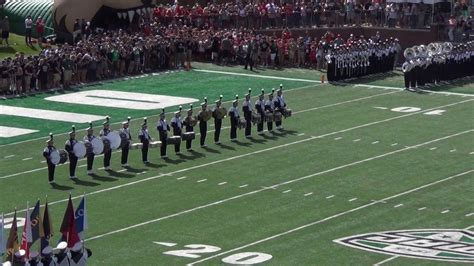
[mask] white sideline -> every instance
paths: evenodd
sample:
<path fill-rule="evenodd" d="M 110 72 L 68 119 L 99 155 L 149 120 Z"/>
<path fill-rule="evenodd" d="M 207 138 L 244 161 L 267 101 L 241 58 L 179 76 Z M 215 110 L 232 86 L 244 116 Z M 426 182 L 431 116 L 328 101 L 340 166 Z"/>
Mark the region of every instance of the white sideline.
<path fill-rule="evenodd" d="M 150 177 L 135 181 L 124 184 L 95 191 L 85 194 L 87 195 L 91 195 L 100 193 L 128 186 L 147 181 L 156 179 L 166 175 L 170 175 L 196 169 L 223 162 L 241 158 L 260 153 L 276 149 L 285 147 L 296 144 L 301 143 L 312 140 L 353 130 L 398 119 L 410 116 L 432 110 L 442 108 L 459 104 L 467 102 L 474 101 L 474 100 L 466 100 L 459 102 L 453 103 L 443 106 L 436 107 L 429 109 L 421 111 L 406 114 L 385 119 L 361 125 L 333 132 L 296 141 L 272 147 L 264 149 L 219 160 L 187 168 L 182 169 L 166 174 L 162 174 L 155 176 Z M 65 202 L 69 199 L 57 200 L 59 201 L 50 202 L 49 205 L 53 205 L 59 203 Z M 74 199 L 81 198 L 82 194 L 71 198 Z M 4 215 L 13 215 L 14 212 L 11 212 Z M 24 209 L 17 212 L 23 212 L 27 210 Z M 409 148 L 408 146 L 403 149 Z"/>
<path fill-rule="evenodd" d="M 0 145 L 0 147 L 9 146 L 17 144 L 25 143 L 38 140 L 45 139 L 45 137 L 38 137 L 40 138 L 36 138 L 7 144 Z M 306 86 L 293 88 L 291 89 L 285 89 L 285 93 L 300 90 L 309 88 L 322 85 L 323 84 L 313 84 Z M 141 122 L 143 118 L 141 117 L 139 118 L 134 118 L 130 120 L 132 122 L 137 121 L 141 123 Z M 59 133 L 55 134 L 55 136 L 59 136 L 68 134 L 68 132 L 62 132 L 64 133 Z M 160 115 L 158 114 L 154 115 L 148 116 L 149 122 L 151 118 L 157 117 Z M 119 125 L 123 122 L 122 121 L 118 121 L 120 122 L 113 123 L 110 125 Z M 224 101 L 223 103 L 230 103 L 234 100 Z M 76 131 L 85 131 L 85 127 L 84 129 L 79 129 Z M 165 114 L 172 114 L 175 112 L 173 111 L 172 112 L 168 112 Z M 255 96 L 251 98 L 256 98 L 259 96 Z"/>
<path fill-rule="evenodd" d="M 199 72 L 229 75 L 237 76 L 254 77 L 266 79 L 286 80 L 289 81 L 298 81 L 316 83 L 321 83 L 321 81 L 305 79 L 292 78 L 273 76 L 262 75 L 254 74 L 240 73 L 234 72 L 218 71 L 212 70 L 196 69 L 193 71 Z"/>
<path fill-rule="evenodd" d="M 395 92 L 392 92 L 388 93 L 382 93 L 364 97 L 341 102 L 332 104 L 325 105 L 308 109 L 297 111 L 292 114 L 294 114 L 303 113 L 301 112 L 311 111 L 319 109 L 322 109 L 339 105 L 347 103 L 350 103 L 359 101 L 385 95 L 394 93 Z M 22 172 L 12 174 L 0 177 L 0 179 L 3 179 L 20 175 L 34 172 L 47 169 L 47 167 L 41 167 L 35 169 L 29 170 Z M 69 165 L 69 161 L 64 164 L 58 166 L 61 167 L 59 166 Z M 230 128 L 231 127 L 222 127 L 222 130 Z M 208 133 L 212 133 L 216 130 L 209 130 Z M 83 158 L 78 161 L 86 160 L 86 158 Z M 100 156 L 104 156 L 99 154 L 96 158 Z M 304 87 L 300 87 L 299 89 L 306 88 Z M 292 90 L 295 90 L 299 88 L 296 88 Z M 200 133 L 199 133 L 195 135 L 200 135 Z M 118 151 L 113 152 L 114 153 Z"/>
<path fill-rule="evenodd" d="M 237 199 L 251 195 L 256 194 L 260 192 L 272 189 L 272 190 L 284 185 L 286 185 L 317 176 L 335 171 L 366 162 L 385 157 L 394 154 L 425 145 L 435 142 L 458 136 L 470 132 L 474 132 L 474 129 L 473 129 L 432 140 L 419 144 L 409 147 L 404 148 L 394 151 L 375 156 L 333 168 L 305 176 L 293 179 L 270 186 L 265 186 L 260 189 L 252 191 L 221 200 L 179 212 L 155 219 L 144 222 L 120 229 L 103 234 L 92 237 L 86 240 L 87 241 L 96 239 L 101 238 L 105 236 L 125 231 L 138 227 L 163 220 L 171 218 L 202 209 L 212 206 L 221 204 L 225 202 Z M 312 192 L 304 195 L 304 196 L 308 196 L 312 194 Z"/>
<path fill-rule="evenodd" d="M 419 91 L 432 94 L 437 94 L 449 96 L 450 95 L 468 97 L 474 97 L 474 94 L 458 93 L 454 92 L 434 91 L 429 90 L 419 89 Z M 385 86 L 374 85 L 362 84 L 356 84 L 353 86 L 358 87 L 374 88 L 385 89 L 396 90 L 400 91 L 404 91 L 406 89 L 402 88 Z"/>
<path fill-rule="evenodd" d="M 256 241 L 233 249 L 225 251 L 215 255 L 208 257 L 202 259 L 188 264 L 186 265 L 194 265 L 223 255 L 241 250 L 246 248 L 252 246 L 286 235 L 306 228 L 311 226 L 325 222 L 357 211 L 369 207 L 378 203 L 379 201 L 371 201 L 373 202 L 342 212 L 341 212 L 323 219 L 312 222 L 299 227 L 294 228 L 284 232 L 262 239 Z M 470 170 L 465 172 L 450 176 L 446 178 L 435 181 L 394 195 L 381 199 L 380 201 L 385 201 L 409 194 L 434 185 L 450 180 L 454 178 L 474 172 L 474 170 Z"/>

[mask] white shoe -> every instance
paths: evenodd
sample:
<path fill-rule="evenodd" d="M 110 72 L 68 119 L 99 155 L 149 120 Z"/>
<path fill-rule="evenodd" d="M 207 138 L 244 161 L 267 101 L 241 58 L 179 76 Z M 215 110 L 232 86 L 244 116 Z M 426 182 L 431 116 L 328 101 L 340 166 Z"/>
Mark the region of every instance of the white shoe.
<path fill-rule="evenodd" d="M 231 142 L 236 142 L 238 140 L 234 138 L 235 139 L 231 139 Z"/>
<path fill-rule="evenodd" d="M 179 152 L 176 152 L 176 155 L 181 155 L 183 153 Z"/>
<path fill-rule="evenodd" d="M 252 138 L 252 136 L 250 135 L 247 136 L 244 137 L 248 139 Z"/>
<path fill-rule="evenodd" d="M 111 167 L 104 167 L 104 170 L 108 171 L 112 170 Z"/>
<path fill-rule="evenodd" d="M 203 148 L 207 147 L 207 145 L 201 145 L 201 148 Z"/>
<path fill-rule="evenodd" d="M 92 175 L 95 173 L 91 170 L 88 170 L 87 173 L 88 175 Z"/>
<path fill-rule="evenodd" d="M 193 151 L 193 149 L 191 148 L 186 150 L 189 152 Z"/>
<path fill-rule="evenodd" d="M 56 183 L 55 180 L 51 180 L 53 181 L 49 181 L 49 184 L 55 184 Z"/>
<path fill-rule="evenodd" d="M 169 157 L 165 155 L 166 156 L 161 156 L 162 159 L 165 159 Z"/>
<path fill-rule="evenodd" d="M 221 143 L 222 142 L 218 141 L 214 143 L 217 145 L 220 145 Z"/>
<path fill-rule="evenodd" d="M 73 179 L 77 179 L 77 177 L 75 176 L 71 176 L 68 178 Z"/>
<path fill-rule="evenodd" d="M 125 167 L 123 168 L 130 166 L 127 164 L 123 164 L 120 166 Z"/>

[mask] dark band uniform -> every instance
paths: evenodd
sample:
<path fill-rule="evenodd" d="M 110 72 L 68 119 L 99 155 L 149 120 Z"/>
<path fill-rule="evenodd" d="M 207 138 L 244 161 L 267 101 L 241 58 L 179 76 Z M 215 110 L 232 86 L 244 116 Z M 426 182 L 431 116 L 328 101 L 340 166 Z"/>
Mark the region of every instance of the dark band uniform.
<path fill-rule="evenodd" d="M 238 109 L 238 101 L 236 100 L 233 101 L 233 105 L 229 110 L 229 115 L 231 127 L 230 132 L 230 137 L 231 141 L 236 141 L 237 135 L 237 129 L 239 122 L 240 117 Z"/>
<path fill-rule="evenodd" d="M 215 102 L 216 104 L 212 111 L 212 115 L 214 119 L 215 130 L 214 135 L 214 140 L 216 144 L 220 144 L 220 141 L 219 141 L 222 124 L 222 118 L 218 116 L 220 115 L 218 114 L 221 104 L 221 100 L 218 100 Z"/>
<path fill-rule="evenodd" d="M 183 123 L 181 120 L 180 115 L 180 111 L 177 111 L 171 121 L 171 126 L 173 130 L 173 135 L 176 136 L 180 136 L 181 138 L 182 132 Z M 181 142 L 179 142 L 175 144 L 175 152 L 176 154 L 180 154 L 180 146 Z"/>
<path fill-rule="evenodd" d="M 184 127 L 185 125 L 185 132 L 194 132 L 194 127 L 191 125 L 191 121 L 194 119 L 192 115 L 192 104 L 190 108 L 190 109 L 187 110 L 187 117 L 183 122 Z M 186 149 L 189 151 L 193 150 L 192 149 L 192 140 L 190 139 L 186 141 Z"/>
<path fill-rule="evenodd" d="M 92 151 L 87 153 L 87 174 L 89 175 L 93 174 L 93 164 L 95 155 Z M 83 139 L 84 142 L 88 141 L 90 142 L 95 138 L 96 138 L 93 134 L 93 128 L 90 126 L 87 130 L 87 134 Z"/>
<path fill-rule="evenodd" d="M 124 126 L 120 129 L 120 133 L 122 133 L 126 135 L 127 137 L 127 142 L 120 148 L 122 149 L 121 162 L 122 167 L 127 167 L 128 165 L 128 156 L 130 148 L 130 144 L 132 140 L 131 134 L 130 133 L 130 129 L 128 128 L 129 124 L 129 121 L 125 121 L 121 124 Z"/>
<path fill-rule="evenodd" d="M 166 121 L 165 117 L 164 112 L 160 115 L 160 120 L 159 120 L 157 125 L 157 129 L 159 133 L 159 137 L 162 144 L 160 148 L 160 154 L 162 158 L 167 158 L 166 154 L 167 142 L 168 132 L 170 129 L 170 128 Z"/>
<path fill-rule="evenodd" d="M 199 112 L 197 117 L 199 122 L 200 136 L 200 143 L 201 147 L 205 147 L 205 141 L 207 133 L 207 121 L 205 121 L 203 120 L 203 116 L 204 112 L 207 112 L 207 100 L 201 104 L 202 109 Z"/>
<path fill-rule="evenodd" d="M 143 145 L 142 150 L 142 160 L 144 163 L 148 163 L 148 154 L 149 144 L 151 140 L 151 138 L 148 132 L 146 120 L 145 121 L 142 125 L 142 127 L 139 131 L 138 133 L 138 137 Z"/>
<path fill-rule="evenodd" d="M 245 133 L 245 137 L 247 138 L 251 137 L 251 132 L 252 112 L 252 106 L 250 98 L 250 93 L 249 93 L 244 97 L 246 97 L 242 105 L 242 110 L 244 115 L 245 123 L 246 121 Z"/>
<path fill-rule="evenodd" d="M 49 139 L 46 141 L 47 145 L 48 146 L 44 148 L 43 152 L 43 156 L 45 157 L 48 169 L 48 179 L 50 184 L 51 184 L 55 183 L 54 176 L 55 169 L 55 165 L 51 162 L 51 158 L 50 157 L 52 152 L 56 150 L 56 149 L 54 146 L 53 138 L 51 134 L 50 139 Z"/>
<path fill-rule="evenodd" d="M 76 178 L 75 173 L 78 160 L 78 158 L 74 153 L 74 145 L 78 142 L 75 138 L 75 132 L 74 130 L 69 133 L 70 139 L 66 141 L 65 145 L 65 149 L 68 153 L 69 161 L 69 173 L 70 179 L 74 179 Z"/>
<path fill-rule="evenodd" d="M 261 115 L 261 119 L 260 123 L 257 124 L 257 132 L 259 135 L 263 134 L 263 127 L 265 119 L 265 110 L 266 110 L 264 97 L 264 93 L 262 90 L 262 94 L 259 97 L 255 104 L 255 108 L 257 112 L 257 113 Z"/>
<path fill-rule="evenodd" d="M 268 99 L 269 100 L 265 101 L 265 111 L 268 112 L 272 113 L 273 116 L 274 110 L 273 93 L 272 93 L 268 95 Z M 271 121 L 267 121 L 267 128 L 269 132 L 273 132 L 273 122 Z"/>
<path fill-rule="evenodd" d="M 280 112 L 283 116 L 283 110 L 286 106 L 286 104 L 283 97 L 281 89 L 277 91 L 277 96 L 274 100 L 274 112 Z M 276 128 L 278 129 L 282 129 L 282 122 L 281 120 L 279 121 L 275 121 Z"/>
<path fill-rule="evenodd" d="M 110 164 L 112 152 L 112 149 L 107 150 L 109 151 L 104 151 L 104 169 L 106 170 L 110 170 Z M 108 126 L 108 121 L 104 122 L 104 128 L 100 131 L 99 135 L 103 138 L 108 135 L 111 131 L 107 126 Z"/>

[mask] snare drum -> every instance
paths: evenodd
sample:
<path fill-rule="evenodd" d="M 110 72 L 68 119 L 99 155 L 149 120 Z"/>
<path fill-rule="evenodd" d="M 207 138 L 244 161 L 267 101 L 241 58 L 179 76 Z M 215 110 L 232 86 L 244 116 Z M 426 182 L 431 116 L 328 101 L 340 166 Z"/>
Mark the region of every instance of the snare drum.
<path fill-rule="evenodd" d="M 293 116 L 292 115 L 292 110 L 290 109 L 284 109 L 284 114 L 285 118 Z"/>
<path fill-rule="evenodd" d="M 260 113 L 252 113 L 252 123 L 255 124 L 260 124 L 262 121 L 262 117 Z"/>
<path fill-rule="evenodd" d="M 162 143 L 161 141 L 152 141 L 154 142 L 150 142 L 149 146 L 150 148 L 154 148 L 161 147 Z"/>
<path fill-rule="evenodd" d="M 181 136 L 171 136 L 173 137 L 168 137 L 167 140 L 167 144 L 172 145 L 179 144 L 181 141 Z"/>
<path fill-rule="evenodd" d="M 185 132 L 182 136 L 183 141 L 194 140 L 195 138 L 195 132 Z"/>
<path fill-rule="evenodd" d="M 246 121 L 244 119 L 240 118 L 238 122 L 238 128 L 241 129 L 245 129 L 246 127 Z"/>
<path fill-rule="evenodd" d="M 281 112 L 275 112 L 274 115 L 274 121 L 279 122 L 282 120 L 282 116 Z"/>
<path fill-rule="evenodd" d="M 273 122 L 274 118 L 274 114 L 271 112 L 266 112 L 265 115 L 265 120 L 268 122 Z"/>
<path fill-rule="evenodd" d="M 74 143 L 73 151 L 74 155 L 78 158 L 84 158 L 87 152 L 86 145 L 81 141 L 80 141 L 75 144 Z"/>
<path fill-rule="evenodd" d="M 141 149 L 143 148 L 143 144 L 141 143 L 134 143 L 132 144 L 131 144 L 130 148 L 131 150 L 136 149 Z"/>

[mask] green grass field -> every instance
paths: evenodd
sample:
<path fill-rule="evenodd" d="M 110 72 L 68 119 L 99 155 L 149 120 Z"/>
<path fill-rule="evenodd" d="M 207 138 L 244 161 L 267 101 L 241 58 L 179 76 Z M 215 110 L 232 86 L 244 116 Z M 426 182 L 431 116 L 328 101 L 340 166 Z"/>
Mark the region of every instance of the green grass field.
<path fill-rule="evenodd" d="M 38 55 L 41 50 L 41 48 L 36 44 L 32 47 L 25 44 L 24 36 L 19 35 L 10 33 L 10 35 L 9 42 L 10 46 L 4 46 L 0 47 L 0 59 L 6 58 L 9 57 L 14 57 L 16 52 L 22 52 L 27 56 L 33 56 Z"/>
<path fill-rule="evenodd" d="M 223 93 L 226 107 L 236 94 L 243 96 L 251 86 L 256 96 L 262 87 L 267 92 L 283 83 L 285 98 L 294 114 L 283 122 L 284 130 L 257 136 L 255 127 L 252 139 L 245 139 L 242 131 L 238 131 L 238 143 L 229 142 L 229 120 L 225 120 L 221 137 L 223 145 L 212 144 L 212 125 L 207 138 L 208 148 L 202 149 L 193 141 L 194 151 L 178 156 L 168 147 L 169 160 L 159 159 L 159 149 L 150 149 L 150 165 L 143 165 L 139 151 L 130 151 L 128 170 L 120 168 L 120 151 L 112 153 L 112 172 L 101 170 L 103 156 L 96 157 L 94 165 L 96 176 L 86 176 L 85 160 L 80 160 L 75 183 L 68 179 L 68 164 L 56 168 L 57 187 L 53 188 L 47 183 L 47 170 L 41 154 L 48 132 L 55 132 L 56 146 L 62 148 L 71 123 L 12 116 L 0 115 L 2 126 L 38 129 L 36 133 L 9 138 L 0 138 L 0 211 L 11 217 L 15 208 L 20 209 L 19 216 L 23 218 L 27 200 L 31 205 L 39 198 L 44 202 L 47 195 L 53 217 L 56 240 L 69 193 L 73 195 L 76 206 L 84 192 L 88 200 L 89 227 L 86 244 L 93 252 L 89 265 L 220 265 L 225 264 L 312 265 L 447 265 L 453 262 L 377 253 L 345 246 L 333 240 L 356 235 L 398 230 L 437 229 L 465 229 L 464 241 L 470 245 L 463 254 L 464 261 L 474 262 L 473 243 L 474 207 L 474 84 L 470 79 L 437 89 L 448 94 L 413 93 L 395 89 L 402 87 L 402 77 L 396 73 L 375 78 L 367 78 L 336 86 L 318 83 L 321 74 L 315 71 L 296 69 L 248 72 L 236 67 L 226 67 L 195 63 L 196 71 L 163 73 L 135 79 L 115 81 L 87 87 L 80 90 L 103 89 L 187 97 L 201 99 L 207 96 L 211 103 Z M 100 115 L 111 115 L 114 129 L 129 115 L 134 117 L 131 126 L 134 139 L 143 116 L 149 116 L 151 137 L 158 138 L 155 126 L 159 110 L 132 110 L 53 102 L 44 100 L 50 93 L 0 102 L 2 106 L 6 105 Z M 81 139 L 87 123 L 76 124 Z M 446 252 L 437 253 L 456 260 L 462 257 Z M 168 113 L 176 110 L 177 106 L 167 108 Z"/>

